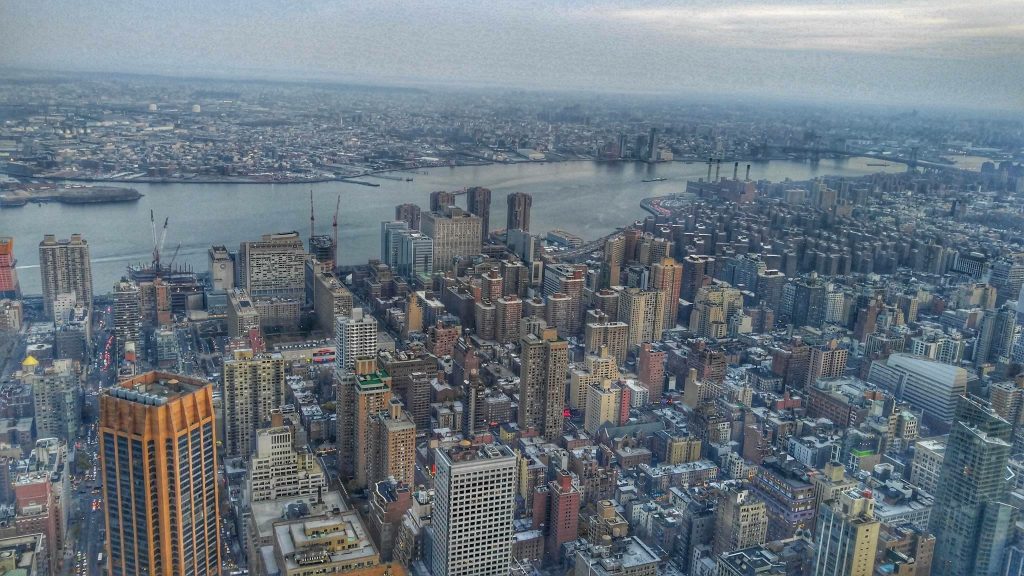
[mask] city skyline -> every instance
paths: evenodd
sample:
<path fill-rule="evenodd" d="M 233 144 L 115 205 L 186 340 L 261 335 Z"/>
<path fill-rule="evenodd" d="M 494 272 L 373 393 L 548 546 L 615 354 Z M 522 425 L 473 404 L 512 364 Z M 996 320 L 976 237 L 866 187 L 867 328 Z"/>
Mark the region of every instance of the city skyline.
<path fill-rule="evenodd" d="M 150 3 L 30 3 L 9 10 L 0 30 L 10 41 L 0 64 L 7 67 L 156 74 L 171 76 L 484 87 L 631 92 L 688 98 L 720 96 L 804 101 L 826 99 L 832 102 L 977 109 L 1020 110 L 1024 75 L 1012 62 L 1024 49 L 1024 30 L 1012 24 L 1018 6 L 1010 0 L 987 2 L 983 10 L 967 3 L 906 0 L 882 5 L 871 0 L 857 0 L 840 6 L 795 0 L 753 4 L 745 1 L 687 4 L 599 2 L 518 3 L 487 8 L 452 2 L 424 6 L 309 3 L 298 6 L 267 0 L 257 3 L 157 5 Z M 132 44 L 131 56 L 118 47 Z"/>

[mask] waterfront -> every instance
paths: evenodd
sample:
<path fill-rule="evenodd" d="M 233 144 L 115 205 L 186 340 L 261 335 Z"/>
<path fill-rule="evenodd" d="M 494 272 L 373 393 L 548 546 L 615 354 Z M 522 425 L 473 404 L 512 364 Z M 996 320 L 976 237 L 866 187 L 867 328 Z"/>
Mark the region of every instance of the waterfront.
<path fill-rule="evenodd" d="M 413 173 L 397 172 L 404 180 L 368 179 L 381 185 L 377 188 L 340 182 L 308 184 L 131 184 L 144 196 L 136 202 L 98 205 L 43 204 L 0 211 L 0 234 L 14 236 L 19 278 L 24 294 L 40 293 L 37 245 L 45 232 L 64 238 L 80 232 L 90 244 L 93 263 L 93 284 L 97 292 L 107 292 L 129 264 L 151 259 L 152 242 L 148 211 L 153 210 L 158 223 L 169 216 L 170 222 L 165 248 L 165 262 L 180 242 L 178 261 L 204 271 L 208 247 L 213 244 L 225 244 L 233 252 L 241 241 L 256 239 L 263 233 L 297 230 L 306 238 L 309 228 L 309 191 L 313 189 L 318 233 L 328 235 L 335 204 L 340 193 L 339 258 L 342 264 L 356 264 L 379 255 L 379 222 L 393 218 L 395 205 L 410 201 L 426 208 L 431 190 L 457 190 L 467 186 L 484 186 L 493 190 L 491 221 L 493 229 L 505 226 L 505 194 L 518 191 L 533 194 L 532 233 L 541 233 L 558 227 L 590 240 L 647 215 L 640 205 L 641 198 L 683 192 L 686 180 L 707 176 L 706 164 L 666 163 L 661 164 L 565 162 L 427 169 Z M 779 161 L 752 163 L 751 178 L 776 181 L 808 179 L 825 175 L 859 176 L 880 171 L 902 171 L 905 166 L 895 163 L 885 167 L 867 166 L 875 161 L 861 157 L 817 162 Z M 722 165 L 722 176 L 731 176 L 732 165 Z M 654 178 L 667 178 L 657 182 L 641 182 Z"/>

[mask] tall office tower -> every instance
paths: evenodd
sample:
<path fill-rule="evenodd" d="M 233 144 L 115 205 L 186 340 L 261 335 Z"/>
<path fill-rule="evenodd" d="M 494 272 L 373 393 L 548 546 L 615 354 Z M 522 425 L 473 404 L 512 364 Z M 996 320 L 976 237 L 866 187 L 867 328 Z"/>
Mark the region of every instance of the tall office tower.
<path fill-rule="evenodd" d="M 810 348 L 809 365 L 804 383 L 805 387 L 811 386 L 820 378 L 837 378 L 843 376 L 847 364 L 848 352 L 845 348 L 840 348 L 837 340 L 833 339 L 823 345 Z"/>
<path fill-rule="evenodd" d="M 21 296 L 19 284 L 16 271 L 16 261 L 14 253 L 14 238 L 7 236 L 0 236 L 0 299 L 17 299 Z"/>
<path fill-rule="evenodd" d="M 441 191 L 430 192 L 429 212 L 443 213 L 447 207 L 455 206 L 455 195 L 453 192 Z"/>
<path fill-rule="evenodd" d="M 625 261 L 625 237 L 620 234 L 607 239 L 604 244 L 602 269 L 601 278 L 601 287 L 606 288 L 613 286 L 617 286 L 621 284 L 620 277 L 622 267 Z"/>
<path fill-rule="evenodd" d="M 713 276 L 714 272 L 715 261 L 713 257 L 692 254 L 685 257 L 682 262 L 684 270 L 680 297 L 689 302 L 693 302 L 699 289 L 708 284 Z"/>
<path fill-rule="evenodd" d="M 735 316 L 743 313 L 743 297 L 741 292 L 734 288 L 718 286 L 708 286 L 698 290 L 690 317 L 689 329 L 702 337 L 717 339 L 725 338 L 730 335 L 730 326 Z"/>
<path fill-rule="evenodd" d="M 478 255 L 481 251 L 481 240 L 482 220 L 477 216 L 467 213 L 456 207 L 450 207 L 441 212 L 431 212 L 422 216 L 421 232 L 433 239 L 434 248 L 433 252 L 434 268 L 435 272 L 447 272 L 454 269 L 454 259 Z"/>
<path fill-rule="evenodd" d="M 350 479 L 359 487 L 367 487 L 373 459 L 380 456 L 371 452 L 377 441 L 371 441 L 371 417 L 383 411 L 388 411 L 391 398 L 391 377 L 377 366 L 376 358 L 372 356 L 356 358 L 352 369 L 336 370 L 337 436 L 340 471 L 346 479 Z"/>
<path fill-rule="evenodd" d="M 405 203 L 396 206 L 395 211 L 395 220 L 398 220 L 406 222 L 411 230 L 419 230 L 421 217 L 421 209 L 419 205 L 411 203 Z"/>
<path fill-rule="evenodd" d="M 931 573 L 937 576 L 970 575 L 979 576 L 1000 574 L 1001 555 L 1009 541 L 1013 509 L 1002 501 L 1007 492 L 1006 469 L 1011 447 L 1012 426 L 979 400 L 962 396 L 957 405 L 944 457 L 934 506 L 930 515 L 929 530 L 937 537 Z"/>
<path fill-rule="evenodd" d="M 51 366 L 42 368 L 34 357 L 28 356 L 22 364 L 21 383 L 31 388 L 32 394 L 37 438 L 53 438 L 70 441 L 76 438 L 81 419 L 80 384 L 72 361 L 67 359 L 54 360 Z"/>
<path fill-rule="evenodd" d="M 759 301 L 765 303 L 767 307 L 777 313 L 781 312 L 782 291 L 786 281 L 786 277 L 782 272 L 772 269 L 768 269 L 763 271 L 758 272 L 756 284 L 756 296 Z"/>
<path fill-rule="evenodd" d="M 119 361 L 127 350 L 132 347 L 137 351 L 141 350 L 141 328 L 142 320 L 140 291 L 138 285 L 134 282 L 123 278 L 113 286 L 113 301 L 114 331 L 117 347 L 114 361 Z"/>
<path fill-rule="evenodd" d="M 986 363 L 1009 363 L 1012 355 L 1016 324 L 1016 312 L 1013 307 L 1005 304 L 997 310 L 986 310 L 981 320 L 974 355 L 974 366 L 980 366 Z"/>
<path fill-rule="evenodd" d="M 651 403 L 660 404 L 664 390 L 664 384 L 666 352 L 662 350 L 654 350 L 649 342 L 641 344 L 637 362 L 638 382 L 648 390 Z"/>
<path fill-rule="evenodd" d="M 296 448 L 294 439 L 296 426 L 290 423 L 285 423 L 280 412 L 274 412 L 269 427 L 256 429 L 253 453 L 249 459 L 245 488 L 248 494 L 249 502 L 264 502 L 289 497 L 307 497 L 318 498 L 321 491 L 327 491 L 327 476 L 314 454 L 305 446 Z"/>
<path fill-rule="evenodd" d="M 495 340 L 500 343 L 512 343 L 518 341 L 520 337 L 520 322 L 522 318 L 523 301 L 515 294 L 510 295 L 498 298 L 495 302 L 496 314 Z"/>
<path fill-rule="evenodd" d="M 680 295 L 683 277 L 683 269 L 672 257 L 665 257 L 651 266 L 652 274 L 651 289 L 665 293 L 664 320 L 664 327 L 668 329 L 676 327 Z"/>
<path fill-rule="evenodd" d="M 471 187 L 467 189 L 467 211 L 477 216 L 481 219 L 481 243 L 486 243 L 488 235 L 490 231 L 489 225 L 491 204 L 491 190 L 483 187 Z"/>
<path fill-rule="evenodd" d="M 716 509 L 713 542 L 713 552 L 716 557 L 722 553 L 758 545 L 764 544 L 767 536 L 768 518 L 765 502 L 749 491 L 732 486 L 727 486 L 722 489 L 718 496 L 718 504 Z"/>
<path fill-rule="evenodd" d="M 256 429 L 266 426 L 270 421 L 272 412 L 284 405 L 286 364 L 281 354 L 255 354 L 249 349 L 235 350 L 231 359 L 225 359 L 222 366 L 223 386 L 224 450 L 227 457 L 247 457 L 253 452 Z"/>
<path fill-rule="evenodd" d="M 381 261 L 393 269 L 397 269 L 401 245 L 399 236 L 404 232 L 409 231 L 409 225 L 404 221 L 385 221 L 381 223 L 380 245 L 381 249 Z"/>
<path fill-rule="evenodd" d="M 585 351 L 589 353 L 597 353 L 602 347 L 606 347 L 608 352 L 618 364 L 625 364 L 628 350 L 629 326 L 623 322 L 608 321 L 607 316 L 596 317 L 585 325 L 584 333 Z"/>
<path fill-rule="evenodd" d="M 1000 305 L 1009 300 L 1015 299 L 1024 286 L 1024 264 L 1019 257 L 999 259 L 992 264 L 990 283 L 996 290 L 996 305 Z"/>
<path fill-rule="evenodd" d="M 399 236 L 398 258 L 396 272 L 408 280 L 429 278 L 433 272 L 433 239 L 419 232 L 407 231 Z"/>
<path fill-rule="evenodd" d="M 148 372 L 104 390 L 100 396 L 98 436 L 108 559 L 107 572 L 110 576 L 136 574 L 171 576 L 179 574 L 221 574 L 216 430 L 212 385 L 204 381 L 170 373 Z"/>
<path fill-rule="evenodd" d="M 512 548 L 517 462 L 516 457 L 508 447 L 496 444 L 474 447 L 464 440 L 461 445 L 448 449 L 437 449 L 436 460 L 435 493 L 430 527 L 432 547 L 430 572 L 435 576 L 506 576 L 509 572 Z"/>
<path fill-rule="evenodd" d="M 416 455 L 415 449 L 416 433 L 416 426 L 410 414 L 404 410 L 401 401 L 396 398 L 391 398 L 384 410 L 370 416 L 368 436 L 367 483 L 370 487 L 382 480 L 391 478 L 402 484 L 413 487 L 416 483 L 415 475 Z"/>
<path fill-rule="evenodd" d="M 235 281 L 234 274 L 235 266 L 233 257 L 223 245 L 214 245 L 208 251 L 208 266 L 213 290 L 218 291 L 229 291 L 235 288 Z"/>
<path fill-rule="evenodd" d="M 873 576 L 880 524 L 874 517 L 874 502 L 870 493 L 862 494 L 854 490 L 839 493 L 837 498 L 822 503 L 819 509 L 815 532 L 814 576 Z"/>
<path fill-rule="evenodd" d="M 57 240 L 53 234 L 46 234 L 39 246 L 39 259 L 43 297 L 44 311 L 48 318 L 52 317 L 52 302 L 59 294 L 71 292 L 75 294 L 77 302 L 91 309 L 93 297 L 91 264 L 89 246 L 80 234 L 73 234 L 69 240 Z"/>
<path fill-rule="evenodd" d="M 529 231 L 530 227 L 530 213 L 532 205 L 532 195 L 525 193 L 518 192 L 507 195 L 507 230 L 516 230 Z"/>
<path fill-rule="evenodd" d="M 664 311 L 664 293 L 655 291 L 644 291 L 634 288 L 627 288 L 620 293 L 619 299 L 618 320 L 629 325 L 629 335 L 627 339 L 627 348 L 632 349 L 644 342 L 661 341 L 663 331 Z"/>
<path fill-rule="evenodd" d="M 259 241 L 242 242 L 238 253 L 240 276 L 238 284 L 246 290 L 253 299 L 278 297 L 301 300 L 304 296 L 305 284 L 305 267 L 306 251 L 298 231 L 285 233 L 264 234 Z"/>
<path fill-rule="evenodd" d="M 548 483 L 548 499 L 549 503 L 546 526 L 548 531 L 545 546 L 546 554 L 550 561 L 557 561 L 561 556 L 561 547 L 563 543 L 575 540 L 578 536 L 579 513 L 582 506 L 580 487 L 574 483 L 574 477 L 567 471 L 562 469 L 555 473 L 555 478 Z"/>
<path fill-rule="evenodd" d="M 568 343 L 558 338 L 554 328 L 545 328 L 540 336 L 530 333 L 523 335 L 520 340 L 520 401 L 518 413 L 518 422 L 520 429 L 534 428 L 546 438 L 552 441 L 561 436 L 563 428 L 563 411 L 565 404 L 565 393 L 568 368 Z"/>
<path fill-rule="evenodd" d="M 368 356 L 375 357 L 378 350 L 377 321 L 372 315 L 364 313 L 363 308 L 353 308 L 349 316 L 340 316 L 336 318 L 335 332 L 336 362 L 338 368 L 350 370 L 354 367 L 355 358 Z"/>
<path fill-rule="evenodd" d="M 821 327 L 824 321 L 827 310 L 827 290 L 824 282 L 815 277 L 804 279 L 799 279 L 794 283 L 795 289 L 792 314 L 790 323 L 797 327 L 808 326 L 815 328 Z"/>

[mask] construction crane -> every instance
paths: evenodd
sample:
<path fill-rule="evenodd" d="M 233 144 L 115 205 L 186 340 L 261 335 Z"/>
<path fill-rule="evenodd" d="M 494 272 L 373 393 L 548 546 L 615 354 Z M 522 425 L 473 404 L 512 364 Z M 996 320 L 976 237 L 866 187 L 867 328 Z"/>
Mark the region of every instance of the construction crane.
<path fill-rule="evenodd" d="M 164 246 L 168 229 L 169 217 L 165 218 L 165 220 L 161 233 L 159 242 L 156 248 L 156 260 L 157 266 L 159 269 L 159 258 Z"/>
<path fill-rule="evenodd" d="M 181 243 L 178 243 L 168 264 L 168 270 L 172 267 L 181 247 Z"/>
<path fill-rule="evenodd" d="M 310 192 L 310 246 L 311 246 L 310 250 L 312 250 L 312 239 L 315 234 L 315 221 L 314 212 L 313 195 L 313 191 L 311 187 Z"/>

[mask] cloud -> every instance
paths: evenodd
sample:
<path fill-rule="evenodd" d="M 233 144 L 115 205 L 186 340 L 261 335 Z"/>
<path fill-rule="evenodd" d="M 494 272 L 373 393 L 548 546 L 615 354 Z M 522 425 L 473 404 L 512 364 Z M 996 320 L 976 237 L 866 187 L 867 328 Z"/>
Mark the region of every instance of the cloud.
<path fill-rule="evenodd" d="M 725 46 L 768 49 L 836 51 L 874 53 L 898 52 L 920 56 L 936 56 L 965 58 L 1019 53 L 1024 46 L 1024 21 L 1021 17 L 1021 0 L 990 0 L 982 4 L 952 0 L 928 1 L 800 3 L 793 2 L 690 4 L 683 6 L 618 7 L 598 12 L 581 13 L 580 17 L 593 17 L 634 23 L 680 41 L 711 42 Z"/>

